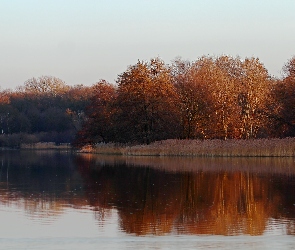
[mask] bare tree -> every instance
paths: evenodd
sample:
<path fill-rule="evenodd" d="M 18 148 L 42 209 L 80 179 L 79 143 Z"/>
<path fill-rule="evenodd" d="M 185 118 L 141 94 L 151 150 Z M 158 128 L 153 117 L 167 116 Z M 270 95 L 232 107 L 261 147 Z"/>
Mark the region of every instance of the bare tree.
<path fill-rule="evenodd" d="M 48 94 L 56 96 L 56 95 L 61 94 L 69 90 L 69 86 L 66 85 L 64 81 L 58 78 L 50 76 L 40 76 L 42 77 L 28 79 L 24 84 L 23 90 L 28 93 L 37 94 L 35 95 L 44 94 Z"/>

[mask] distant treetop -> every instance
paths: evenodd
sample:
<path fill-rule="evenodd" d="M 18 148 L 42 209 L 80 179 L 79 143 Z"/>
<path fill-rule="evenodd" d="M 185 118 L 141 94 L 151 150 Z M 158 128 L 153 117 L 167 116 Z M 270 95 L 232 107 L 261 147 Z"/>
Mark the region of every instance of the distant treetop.
<path fill-rule="evenodd" d="M 24 91 L 28 93 L 37 94 L 48 94 L 55 95 L 63 93 L 69 90 L 69 86 L 65 84 L 66 83 L 62 80 L 56 77 L 48 76 L 40 76 L 42 77 L 28 79 L 24 84 L 24 87 L 20 88 Z"/>

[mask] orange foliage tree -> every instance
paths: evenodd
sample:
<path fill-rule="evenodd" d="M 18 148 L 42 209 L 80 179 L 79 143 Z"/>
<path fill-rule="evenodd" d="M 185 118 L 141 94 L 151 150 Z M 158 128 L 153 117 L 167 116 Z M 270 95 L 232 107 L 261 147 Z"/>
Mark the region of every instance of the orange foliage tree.
<path fill-rule="evenodd" d="M 284 65 L 283 69 L 284 75 L 283 79 L 277 81 L 273 93 L 276 103 L 276 108 L 273 113 L 275 120 L 276 130 L 277 134 L 276 135 L 281 137 L 286 136 L 295 136 L 295 57 L 293 57 Z"/>
<path fill-rule="evenodd" d="M 103 80 L 102 80 L 93 87 L 94 94 L 89 105 L 86 110 L 87 119 L 82 128 L 78 133 L 75 140 L 74 144 L 77 146 L 87 144 L 94 144 L 100 142 L 109 142 L 114 140 L 114 136 L 113 115 L 115 110 L 114 106 L 114 102 L 116 99 L 116 95 L 117 95 L 115 86 Z"/>
<path fill-rule="evenodd" d="M 140 61 L 136 64 L 128 67 L 126 71 L 118 76 L 116 87 L 111 86 L 111 91 L 101 89 L 89 109 L 87 125 L 81 133 L 88 131 L 88 137 L 94 137 L 93 141 L 111 141 L 122 142 L 149 143 L 153 141 L 171 138 L 192 139 L 211 139 L 215 138 L 224 139 L 242 139 L 289 136 L 295 134 L 294 110 L 290 104 L 295 103 L 294 78 L 294 57 L 284 67 L 285 75 L 284 79 L 278 80 L 271 77 L 263 64 L 256 58 L 247 58 L 243 60 L 238 57 L 234 58 L 226 55 L 217 57 L 204 56 L 192 62 L 177 59 L 169 66 L 157 57 L 146 62 Z M 104 103 L 100 102 L 99 95 L 104 96 Z M 108 134 L 107 138 L 101 134 Z"/>
<path fill-rule="evenodd" d="M 240 113 L 240 129 L 242 138 L 246 139 L 251 138 L 255 138 L 259 136 L 259 133 L 263 134 L 263 128 L 266 123 L 267 116 L 265 116 L 265 112 L 267 108 L 266 104 L 270 97 L 271 85 L 270 78 L 268 72 L 262 63 L 256 58 L 246 58 L 241 65 L 241 73 L 237 76 L 238 92 L 238 102 Z"/>
<path fill-rule="evenodd" d="M 178 97 L 177 104 L 179 112 L 178 119 L 181 126 L 181 138 L 188 139 L 202 138 L 206 138 L 206 129 L 208 124 L 208 120 L 210 109 L 209 90 L 207 85 L 203 81 L 200 70 L 196 63 L 193 64 L 177 59 L 172 66 L 172 73 L 174 81 L 174 85 L 176 89 Z"/>
<path fill-rule="evenodd" d="M 175 102 L 177 98 L 176 92 L 174 88 L 169 70 L 162 60 L 156 58 L 146 62 L 139 62 L 135 65 L 131 66 L 123 73 L 119 76 L 117 81 L 118 85 L 117 108 L 118 107 L 117 119 L 118 131 L 118 138 L 123 141 L 129 141 L 145 143 L 149 143 L 156 140 L 178 137 L 178 124 L 175 115 L 176 106 Z"/>

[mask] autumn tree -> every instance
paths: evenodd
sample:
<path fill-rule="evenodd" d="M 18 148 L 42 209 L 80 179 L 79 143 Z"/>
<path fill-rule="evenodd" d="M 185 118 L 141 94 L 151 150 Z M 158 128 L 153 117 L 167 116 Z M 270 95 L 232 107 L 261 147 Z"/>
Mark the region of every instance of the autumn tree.
<path fill-rule="evenodd" d="M 114 126 L 113 122 L 115 109 L 114 104 L 117 95 L 115 86 L 103 80 L 94 85 L 93 89 L 94 93 L 90 104 L 86 109 L 86 114 L 87 118 L 82 128 L 78 133 L 75 140 L 74 145 L 77 146 L 81 146 L 87 144 L 94 144 L 100 142 L 109 142 L 115 140 L 114 135 Z"/>
<path fill-rule="evenodd" d="M 10 99 L 11 91 L 7 90 L 1 90 L 1 87 L 0 89 L 0 105 L 10 104 L 8 103 L 10 103 Z"/>
<path fill-rule="evenodd" d="M 84 111 L 86 107 L 90 105 L 90 102 L 95 94 L 95 84 L 91 86 L 85 86 L 81 84 L 80 85 L 70 86 L 67 92 L 62 95 L 61 102 L 63 106 L 69 108 L 74 111 L 80 112 Z"/>
<path fill-rule="evenodd" d="M 196 63 L 190 64 L 192 63 L 177 59 L 172 66 L 172 72 L 174 85 L 176 89 L 178 97 L 177 105 L 179 110 L 179 121 L 181 125 L 181 138 L 189 139 L 200 138 L 206 138 L 206 131 L 209 113 L 210 106 L 208 96 L 209 96 L 208 89 L 206 85 L 202 80 L 200 74 L 200 69 Z"/>
<path fill-rule="evenodd" d="M 246 58 L 241 65 L 241 70 L 240 74 L 237 79 L 238 89 L 238 103 L 240 110 L 240 125 L 241 137 L 246 139 L 251 138 L 255 138 L 261 133 L 263 128 L 267 122 L 267 116 L 265 112 L 267 108 L 266 106 L 268 98 L 270 97 L 270 78 L 268 72 L 264 66 L 259 60 L 258 58 Z"/>
<path fill-rule="evenodd" d="M 175 116 L 175 99 L 177 98 L 168 67 L 158 57 L 147 62 L 141 62 L 129 67 L 126 71 L 119 76 L 117 81 L 118 85 L 118 96 L 117 105 L 119 109 L 117 119 L 118 128 L 120 140 L 125 141 L 135 141 L 143 143 L 150 143 L 151 141 L 178 137 L 179 132 L 177 120 Z"/>
<path fill-rule="evenodd" d="M 210 86 L 214 105 L 214 110 L 212 114 L 213 120 L 213 124 L 216 124 L 215 137 L 225 139 L 231 138 L 235 138 L 239 135 L 237 127 L 237 121 L 239 118 L 239 111 L 237 105 L 238 94 L 237 91 L 236 79 L 240 76 L 241 72 L 240 66 L 241 62 L 239 57 L 235 58 L 228 56 L 221 56 L 216 58 L 214 62 L 214 66 L 212 70 L 213 75 Z"/>
<path fill-rule="evenodd" d="M 273 93 L 276 104 L 275 108 L 273 111 L 272 115 L 274 118 L 274 122 L 276 130 L 276 135 L 280 137 L 289 136 L 295 136 L 295 57 L 293 57 L 284 65 L 283 70 L 283 78 L 276 81 L 276 84 L 273 90 Z"/>
<path fill-rule="evenodd" d="M 206 100 L 205 110 L 206 112 L 206 119 L 204 125 L 205 138 L 218 138 L 223 139 L 232 138 L 234 135 L 234 121 L 236 118 L 236 110 L 234 106 L 236 93 L 234 81 L 235 78 L 232 73 L 235 69 L 237 62 L 237 60 L 227 56 L 215 57 L 203 57 L 194 62 L 193 68 L 198 80 L 201 84 L 199 90 L 205 92 L 203 100 Z"/>
<path fill-rule="evenodd" d="M 59 102 L 60 104 L 66 112 L 66 114 L 70 117 L 72 121 L 72 125 L 76 132 L 77 132 L 81 129 L 84 122 L 85 122 L 86 116 L 85 112 L 87 107 L 90 105 L 92 99 L 95 94 L 95 85 L 90 87 L 82 85 L 74 85 L 76 86 L 71 86 L 67 92 L 61 96 L 59 98 Z"/>
<path fill-rule="evenodd" d="M 283 71 L 285 75 L 285 80 L 291 82 L 295 84 L 295 56 L 293 57 L 284 65 L 283 70 Z"/>
<path fill-rule="evenodd" d="M 236 136 L 235 129 L 238 112 L 236 105 L 237 93 L 235 82 L 236 77 L 239 73 L 240 62 L 238 58 L 232 58 L 228 56 L 223 56 L 215 58 L 204 56 L 191 63 L 178 60 L 175 61 L 172 67 L 173 77 L 179 98 L 179 103 L 181 115 L 181 122 L 183 130 L 183 138 L 223 138 L 221 139 L 233 138 Z"/>

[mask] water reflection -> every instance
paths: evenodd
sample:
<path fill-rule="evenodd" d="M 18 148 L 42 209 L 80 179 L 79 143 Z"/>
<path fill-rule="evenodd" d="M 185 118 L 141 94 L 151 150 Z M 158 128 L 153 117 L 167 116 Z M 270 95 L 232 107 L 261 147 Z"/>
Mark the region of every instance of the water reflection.
<path fill-rule="evenodd" d="M 120 157 L 84 155 L 75 155 L 53 152 L 1 152 L 0 187 L 0 203 L 8 206 L 15 205 L 25 210 L 28 216 L 43 218 L 57 218 L 63 214 L 66 208 L 85 209 L 93 211 L 95 219 L 102 227 L 106 219 L 111 217 L 115 208 L 120 230 L 128 234 L 141 235 L 170 235 L 181 234 L 204 235 L 262 235 L 266 233 L 276 233 L 279 229 L 281 234 L 295 235 L 295 170 L 293 158 L 233 158 L 223 159 L 161 158 Z"/>
<path fill-rule="evenodd" d="M 196 166 L 196 171 L 188 171 L 176 172 L 173 167 L 173 172 L 169 171 L 171 166 L 163 164 L 161 171 L 151 167 L 129 167 L 121 162 L 117 167 L 95 167 L 95 163 L 91 163 L 91 159 L 85 160 L 80 160 L 79 164 L 85 171 L 81 174 L 88 184 L 86 194 L 90 196 L 92 206 L 106 207 L 114 206 L 118 209 L 121 221 L 120 225 L 126 232 L 140 235 L 151 234 L 160 235 L 175 232 L 181 234 L 204 234 L 235 235 L 239 234 L 262 235 L 267 228 L 271 218 L 288 220 L 288 234 L 294 234 L 294 222 L 291 218 L 295 216 L 294 203 L 294 176 L 289 174 L 277 173 L 278 167 L 274 174 L 269 167 L 269 173 L 263 169 L 255 171 L 243 170 L 245 166 L 240 166 L 240 171 L 230 166 L 223 171 L 214 159 L 217 170 L 213 171 L 211 166 L 210 171 L 201 170 Z M 93 158 L 97 166 L 101 163 L 107 165 L 105 161 Z"/>

